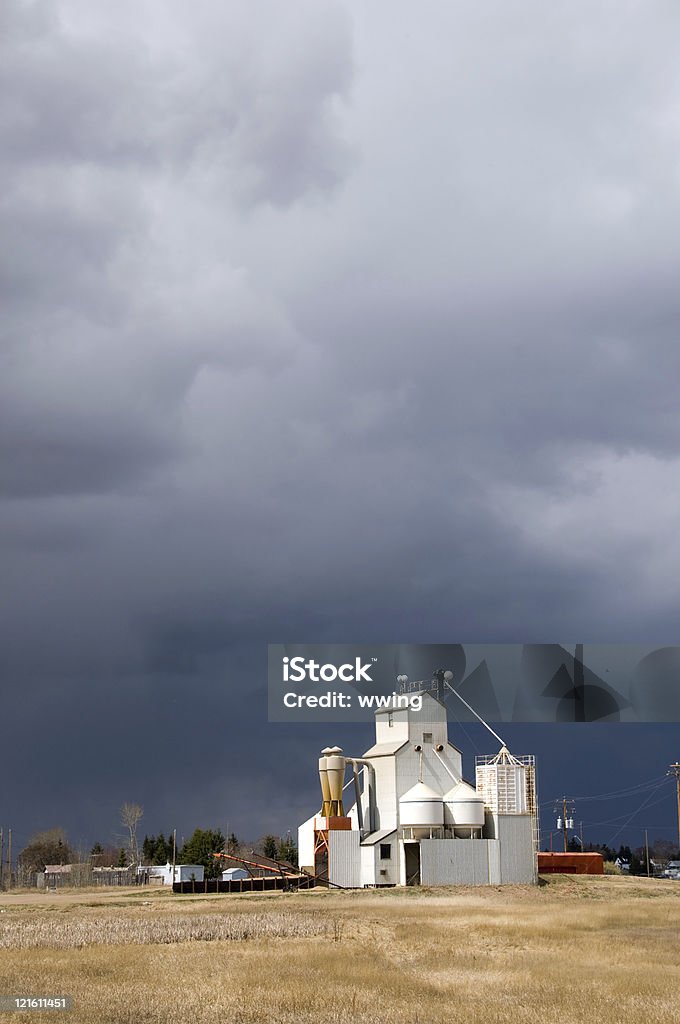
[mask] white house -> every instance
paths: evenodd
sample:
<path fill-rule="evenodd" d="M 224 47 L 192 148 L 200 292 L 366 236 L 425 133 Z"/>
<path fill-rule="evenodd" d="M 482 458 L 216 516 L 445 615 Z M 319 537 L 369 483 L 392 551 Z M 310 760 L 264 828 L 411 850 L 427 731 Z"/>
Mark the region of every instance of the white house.
<path fill-rule="evenodd" d="M 680 880 L 680 861 L 674 860 L 670 860 L 667 865 L 663 873 L 664 877 L 672 879 Z"/>

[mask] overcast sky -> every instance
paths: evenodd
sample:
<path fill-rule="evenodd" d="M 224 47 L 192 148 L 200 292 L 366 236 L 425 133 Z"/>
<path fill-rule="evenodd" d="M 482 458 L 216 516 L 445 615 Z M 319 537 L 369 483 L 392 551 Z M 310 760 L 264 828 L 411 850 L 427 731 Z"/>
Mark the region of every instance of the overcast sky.
<path fill-rule="evenodd" d="M 221 824 L 245 835 L 294 828 L 318 803 L 315 761 L 320 746 L 339 741 L 357 752 L 370 744 L 370 729 L 266 725 L 266 642 L 678 642 L 679 513 L 680 125 L 679 7 L 674 2 L 426 2 L 334 0 L 117 0 L 4 0 L 0 17 L 0 213 L 1 223 L 0 512 L 3 541 L 0 825 L 15 827 L 18 846 L 35 829 L 63 823 L 75 840 L 109 842 L 122 801 L 143 802 L 147 831 Z M 605 792 L 658 776 L 679 756 L 679 726 L 573 726 L 506 729 L 516 749 L 542 756 L 541 797 Z M 672 836 L 675 810 L 669 796 L 621 836 L 637 844 L 646 823 Z"/>

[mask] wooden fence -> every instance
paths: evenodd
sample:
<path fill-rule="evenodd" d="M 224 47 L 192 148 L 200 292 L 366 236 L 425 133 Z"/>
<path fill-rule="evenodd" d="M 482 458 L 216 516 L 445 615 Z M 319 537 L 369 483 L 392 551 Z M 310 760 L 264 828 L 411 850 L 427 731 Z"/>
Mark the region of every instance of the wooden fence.
<path fill-rule="evenodd" d="M 221 894 L 300 890 L 314 888 L 315 880 L 307 875 L 281 877 L 277 875 L 269 877 L 257 877 L 224 881 L 217 879 L 206 879 L 202 881 L 196 881 L 174 882 L 172 892 L 180 894 Z"/>

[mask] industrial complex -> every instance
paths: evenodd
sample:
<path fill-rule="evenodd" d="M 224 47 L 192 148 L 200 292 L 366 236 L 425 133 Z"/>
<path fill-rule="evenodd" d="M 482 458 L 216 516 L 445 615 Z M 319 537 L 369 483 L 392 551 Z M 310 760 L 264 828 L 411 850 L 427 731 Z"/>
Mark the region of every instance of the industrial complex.
<path fill-rule="evenodd" d="M 448 739 L 446 707 L 432 692 L 423 692 L 421 702 L 404 701 L 397 693 L 389 704 L 375 713 L 375 744 L 360 757 L 348 756 L 338 747 L 325 747 L 319 761 L 322 807 L 298 828 L 298 852 L 300 868 L 329 885 L 350 888 L 419 885 L 535 883 L 538 837 L 535 762 L 532 756 L 515 757 L 502 742 L 497 754 L 477 758 L 475 786 L 463 779 L 462 754 Z M 345 812 L 345 792 L 350 792 Z"/>

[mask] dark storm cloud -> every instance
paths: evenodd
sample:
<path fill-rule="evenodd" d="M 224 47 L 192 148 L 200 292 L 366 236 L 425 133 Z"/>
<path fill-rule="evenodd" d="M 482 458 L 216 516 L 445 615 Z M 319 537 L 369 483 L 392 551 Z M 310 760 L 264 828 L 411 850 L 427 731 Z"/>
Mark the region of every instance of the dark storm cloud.
<path fill-rule="evenodd" d="M 64 494 L 95 493 L 147 476 L 150 465 L 162 459 L 166 445 L 159 439 L 155 445 L 151 438 L 142 443 L 137 435 L 124 429 L 108 432 L 102 437 L 92 433 L 89 424 L 84 435 L 75 423 L 65 430 L 60 423 L 39 424 L 15 422 L 2 436 L 0 443 L 0 495 L 7 497 L 34 497 Z"/>
<path fill-rule="evenodd" d="M 209 745 L 185 741 L 213 779 L 229 773 L 257 737 L 264 705 L 231 699 L 264 678 L 267 641 L 676 641 L 677 402 L 677 148 L 676 8 L 577 4 L 559 11 L 535 3 L 370 7 L 306 0 L 231 4 L 124 3 L 105 9 L 80 0 L 12 2 L 4 7 L 0 91 L 3 343 L 1 521 L 6 542 L 3 663 L 14 703 L 22 680 L 38 704 L 59 690 L 67 745 L 54 748 L 75 791 L 78 736 L 107 753 L 93 771 L 113 802 L 134 797 L 142 735 L 152 764 L 184 734 L 183 701 L 195 701 L 214 731 Z M 243 813 L 264 821 L 268 761 L 263 758 L 258 794 Z M 109 767 L 122 743 L 122 766 L 114 784 Z M 154 738 L 159 714 L 169 738 Z"/>

